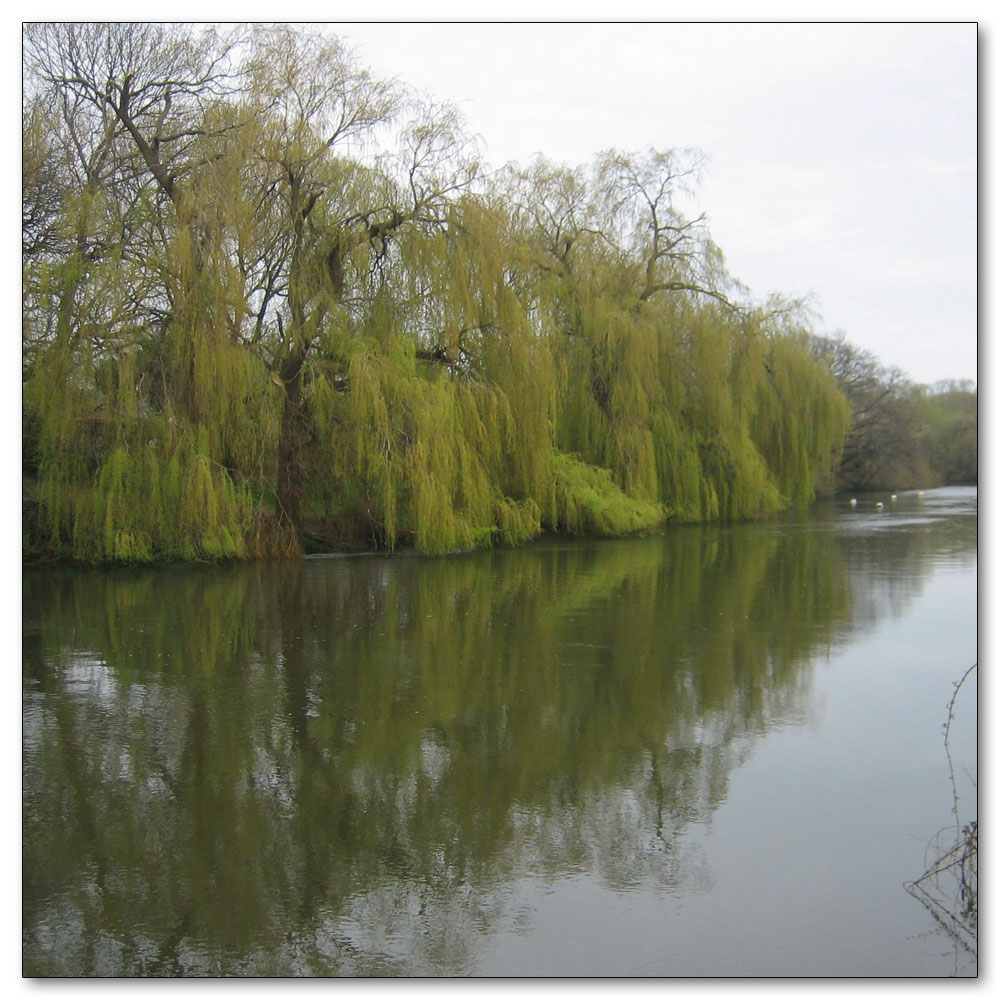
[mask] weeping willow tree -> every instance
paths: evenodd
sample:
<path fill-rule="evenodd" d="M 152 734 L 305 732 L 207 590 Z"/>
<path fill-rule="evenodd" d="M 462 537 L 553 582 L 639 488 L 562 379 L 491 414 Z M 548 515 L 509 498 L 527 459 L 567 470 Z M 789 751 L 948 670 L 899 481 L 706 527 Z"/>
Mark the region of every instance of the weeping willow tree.
<path fill-rule="evenodd" d="M 339 41 L 314 30 L 275 25 L 224 33 L 150 24 L 44 24 L 26 29 L 26 99 L 23 117 L 24 447 L 31 547 L 88 561 L 214 558 L 296 554 L 306 545 L 412 546 L 431 553 L 526 541 L 544 531 L 606 536 L 653 530 L 668 521 L 750 517 L 811 499 L 843 437 L 842 398 L 780 314 L 748 305 L 699 217 L 685 212 L 698 161 L 688 152 L 602 153 L 588 172 L 536 161 L 525 170 L 487 175 L 457 113 L 371 76 Z"/>
<path fill-rule="evenodd" d="M 312 484 L 312 509 L 321 531 L 351 525 L 386 547 L 408 542 L 427 552 L 526 540 L 541 531 L 539 499 L 547 487 L 552 374 L 549 353 L 535 336 L 518 299 L 503 279 L 503 241 L 496 231 L 503 221 L 472 197 L 452 203 L 433 226 L 401 225 L 393 232 L 389 250 L 381 243 L 376 266 L 364 279 L 372 288 L 355 327 L 341 331 L 329 344 L 328 356 L 339 361 L 335 369 L 318 363 L 306 389 L 315 429 L 315 449 L 308 466 L 320 472 Z"/>
<path fill-rule="evenodd" d="M 830 370 L 815 365 L 809 332 L 793 311 L 776 310 L 769 323 L 767 316 L 763 317 L 763 331 L 754 336 L 755 346 L 759 352 L 765 377 L 758 380 L 753 390 L 751 436 L 783 498 L 801 508 L 811 503 L 819 490 L 832 492 L 851 421 L 849 405 Z M 762 319 L 755 317 L 750 322 L 755 325 Z M 781 322 L 775 330 L 774 316 Z"/>
<path fill-rule="evenodd" d="M 812 499 L 817 484 L 830 474 L 846 429 L 843 401 L 831 379 L 811 362 L 800 332 L 784 320 L 788 306 L 753 307 L 736 298 L 745 291 L 730 278 L 700 216 L 687 216 L 682 208 L 698 169 L 698 157 L 685 151 L 626 154 L 609 151 L 598 157 L 590 174 L 554 167 L 540 159 L 517 178 L 522 232 L 532 249 L 538 302 L 562 336 L 553 340 L 560 375 L 555 440 L 557 447 L 609 472 L 614 485 L 636 500 L 658 506 L 676 520 L 750 518 Z"/>
<path fill-rule="evenodd" d="M 273 415 L 264 378 L 231 332 L 243 307 L 230 254 L 227 212 L 234 192 L 226 187 L 225 160 L 213 147 L 239 128 L 220 101 L 232 91 L 225 63 L 232 43 L 207 32 L 197 39 L 154 25 L 62 25 L 31 26 L 26 37 L 30 63 L 39 82 L 36 101 L 51 127 L 48 157 L 58 181 L 57 223 L 67 234 L 60 242 L 25 257 L 26 337 L 31 341 L 33 362 L 25 384 L 25 405 L 35 434 L 31 449 L 38 473 L 39 519 L 50 549 L 90 560 L 239 557 L 273 550 L 275 541 L 262 536 L 259 508 L 250 485 L 272 443 Z"/>

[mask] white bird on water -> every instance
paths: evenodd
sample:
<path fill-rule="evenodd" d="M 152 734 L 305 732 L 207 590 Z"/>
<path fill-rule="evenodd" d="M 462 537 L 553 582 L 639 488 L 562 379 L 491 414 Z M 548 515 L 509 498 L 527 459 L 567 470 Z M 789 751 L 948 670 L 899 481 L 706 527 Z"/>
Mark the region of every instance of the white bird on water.
<path fill-rule="evenodd" d="M 878 509 L 882 509 L 885 505 L 881 502 L 877 502 L 875 505 L 877 510 Z"/>
<path fill-rule="evenodd" d="M 852 507 L 856 507 L 858 502 L 856 498 L 852 498 L 851 500 L 850 498 L 849 505 Z"/>

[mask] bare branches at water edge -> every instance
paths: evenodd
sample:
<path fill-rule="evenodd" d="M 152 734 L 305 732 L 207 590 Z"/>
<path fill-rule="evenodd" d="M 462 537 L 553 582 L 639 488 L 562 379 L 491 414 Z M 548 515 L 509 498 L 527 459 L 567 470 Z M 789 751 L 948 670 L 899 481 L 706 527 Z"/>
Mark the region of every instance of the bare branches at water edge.
<path fill-rule="evenodd" d="M 957 697 L 965 682 L 979 664 L 972 664 L 957 683 L 948 707 L 944 741 L 952 790 L 954 823 L 940 831 L 927 846 L 927 869 L 920 877 L 905 886 L 908 892 L 922 902 L 945 932 L 973 957 L 978 955 L 978 819 L 974 818 L 963 822 L 959 806 L 960 801 L 951 746 L 951 729 Z"/>

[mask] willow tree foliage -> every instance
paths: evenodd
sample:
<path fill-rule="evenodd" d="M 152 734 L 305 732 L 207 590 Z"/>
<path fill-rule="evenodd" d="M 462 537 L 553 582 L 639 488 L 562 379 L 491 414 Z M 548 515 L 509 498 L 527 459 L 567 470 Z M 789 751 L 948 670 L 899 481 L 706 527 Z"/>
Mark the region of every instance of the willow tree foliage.
<path fill-rule="evenodd" d="M 613 473 L 615 484 L 632 496 L 663 505 L 666 514 L 685 520 L 749 517 L 812 500 L 817 483 L 831 475 L 846 428 L 847 411 L 830 375 L 814 363 L 800 327 L 787 323 L 785 308 L 756 309 L 734 300 L 743 290 L 726 274 L 721 253 L 710 239 L 702 217 L 689 218 L 682 211 L 699 164 L 691 153 L 649 151 L 631 156 L 609 151 L 597 157 L 592 173 L 563 170 L 538 160 L 515 181 L 521 194 L 519 212 L 525 240 L 535 247 L 540 311 L 550 302 L 560 377 L 555 445 Z"/>
<path fill-rule="evenodd" d="M 727 272 L 702 216 L 689 211 L 699 160 L 690 151 L 603 152 L 589 169 L 570 169 L 538 158 L 526 168 L 488 173 L 457 112 L 372 76 L 338 39 L 315 30 L 271 25 L 224 32 L 151 24 L 32 24 L 26 28 L 22 206 L 25 519 L 31 549 L 95 561 L 288 555 L 312 545 L 412 546 L 432 552 L 525 541 L 544 531 L 614 535 L 651 530 L 669 521 L 749 517 L 809 500 L 835 464 L 845 428 L 844 402 L 826 367 L 810 355 L 799 326 L 755 305 Z"/>

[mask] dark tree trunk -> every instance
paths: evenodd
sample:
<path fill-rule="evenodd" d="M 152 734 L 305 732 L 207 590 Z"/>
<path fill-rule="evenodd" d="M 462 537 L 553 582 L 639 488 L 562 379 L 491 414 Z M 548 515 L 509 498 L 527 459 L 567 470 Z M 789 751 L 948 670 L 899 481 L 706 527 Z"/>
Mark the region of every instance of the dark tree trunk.
<path fill-rule="evenodd" d="M 280 515 L 284 517 L 297 534 L 301 536 L 303 469 L 303 451 L 307 435 L 302 411 L 301 390 L 301 375 L 304 359 L 303 354 L 297 353 L 283 360 L 278 372 L 285 395 L 285 402 L 278 445 L 277 494 Z"/>

